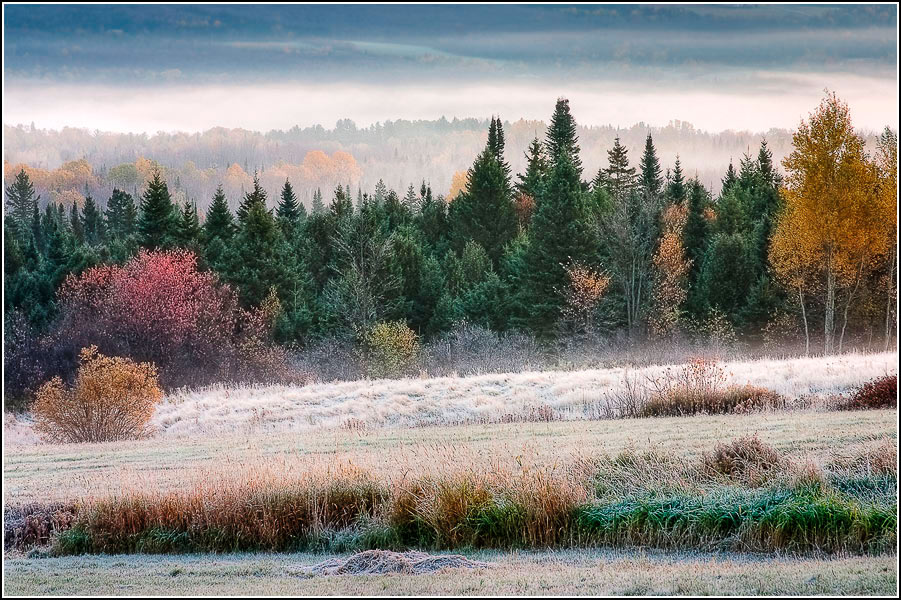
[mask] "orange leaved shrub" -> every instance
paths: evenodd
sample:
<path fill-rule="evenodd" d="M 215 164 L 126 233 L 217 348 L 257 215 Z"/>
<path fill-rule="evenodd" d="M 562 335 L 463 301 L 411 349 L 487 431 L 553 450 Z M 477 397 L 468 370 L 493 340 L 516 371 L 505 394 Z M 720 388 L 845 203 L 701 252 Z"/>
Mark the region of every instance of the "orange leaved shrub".
<path fill-rule="evenodd" d="M 156 404 L 162 399 L 162 392 L 158 384 L 156 367 L 150 363 L 137 363 L 129 359 L 101 355 L 95 346 L 82 349 L 79 357 L 80 366 L 73 386 L 67 390 L 59 376 L 39 387 L 33 407 L 36 431 L 50 442 L 100 442 L 139 438 L 145 435 Z"/>

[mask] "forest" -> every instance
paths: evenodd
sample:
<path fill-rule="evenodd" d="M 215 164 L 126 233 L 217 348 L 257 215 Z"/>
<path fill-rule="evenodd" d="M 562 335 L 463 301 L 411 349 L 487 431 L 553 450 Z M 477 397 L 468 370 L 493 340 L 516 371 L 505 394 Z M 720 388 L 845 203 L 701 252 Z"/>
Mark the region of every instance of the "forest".
<path fill-rule="evenodd" d="M 451 336 L 465 323 L 499 335 L 527 336 L 548 353 L 561 341 L 577 339 L 622 348 L 687 340 L 831 353 L 853 347 L 887 348 L 894 338 L 896 290 L 897 133 L 886 127 L 871 152 L 864 137 L 853 129 L 849 106 L 830 93 L 793 134 L 788 155 L 778 165 L 765 140 L 727 167 L 715 191 L 676 156 L 673 169 L 665 169 L 650 131 L 639 156 L 632 156 L 616 136 L 604 167 L 593 173 L 583 168 L 577 125 L 566 98 L 557 101 L 543 140 L 535 136 L 526 148 L 508 148 L 502 120 L 491 117 L 486 142 L 468 170 L 457 174 L 447 195 L 434 190 L 423 176 L 420 185 L 394 191 L 380 179 L 370 191 L 345 186 L 298 191 L 287 174 L 277 189 L 267 189 L 256 171 L 240 199 L 221 183 L 203 204 L 172 193 L 175 186 L 153 162 L 102 201 L 86 189 L 83 199 L 42 198 L 25 167 L 7 175 L 4 223 L 4 386 L 9 397 L 27 399 L 37 386 L 53 377 L 73 378 L 81 349 L 96 345 L 103 354 L 153 362 L 165 388 L 229 381 L 272 381 L 296 378 L 296 357 L 312 347 L 338 345 L 367 359 L 369 377 L 411 374 L 421 344 Z M 514 174 L 509 157 L 523 153 L 521 172 Z M 299 195 L 310 193 L 309 211 Z"/>

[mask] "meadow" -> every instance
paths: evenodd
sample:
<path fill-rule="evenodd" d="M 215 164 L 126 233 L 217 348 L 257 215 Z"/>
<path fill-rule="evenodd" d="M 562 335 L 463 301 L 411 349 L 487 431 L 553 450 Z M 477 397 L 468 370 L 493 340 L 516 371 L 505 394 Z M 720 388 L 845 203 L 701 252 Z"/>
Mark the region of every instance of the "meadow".
<path fill-rule="evenodd" d="M 4 497 L 8 532 L 29 519 L 46 527 L 21 544 L 6 536 L 7 593 L 215 593 L 227 589 L 251 593 L 313 593 L 354 588 L 382 594 L 428 590 L 434 593 L 886 593 L 897 585 L 897 409 L 841 410 L 841 401 L 864 382 L 893 372 L 897 353 L 722 362 L 723 386 L 758 386 L 785 399 L 777 406 L 721 413 L 632 419 L 605 409 L 636 382 L 652 383 L 688 369 L 685 365 L 326 383 L 297 387 L 211 388 L 173 393 L 156 409 L 153 434 L 146 439 L 105 443 L 53 444 L 38 441 L 26 416 L 7 417 L 5 427 Z M 412 574 L 309 577 L 301 567 L 371 548 L 462 553 L 491 567 Z M 143 575 L 122 588 L 115 576 L 125 566 Z"/>

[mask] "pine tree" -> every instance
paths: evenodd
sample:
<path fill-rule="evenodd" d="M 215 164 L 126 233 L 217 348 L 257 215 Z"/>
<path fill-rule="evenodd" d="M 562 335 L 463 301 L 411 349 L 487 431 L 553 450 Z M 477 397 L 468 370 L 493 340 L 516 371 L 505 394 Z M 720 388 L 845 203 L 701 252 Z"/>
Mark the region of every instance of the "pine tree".
<path fill-rule="evenodd" d="M 253 187 L 252 191 L 245 194 L 245 196 L 236 212 L 238 222 L 242 223 L 246 217 L 252 205 L 259 204 L 266 210 L 267 194 L 261 187 L 258 174 L 255 171 L 253 179 Z"/>
<path fill-rule="evenodd" d="M 107 207 L 105 212 L 108 232 L 111 238 L 123 239 L 131 236 L 135 233 L 135 229 L 137 217 L 137 209 L 133 197 L 128 193 L 115 188 L 112 193 L 107 203 Z"/>
<path fill-rule="evenodd" d="M 576 132 L 576 122 L 570 113 L 569 100 L 560 97 L 557 101 L 546 136 L 546 147 L 550 161 L 554 166 L 561 161 L 564 156 L 568 157 L 570 163 L 577 172 L 581 179 L 582 167 L 579 155 L 578 138 Z"/>
<path fill-rule="evenodd" d="M 24 169 L 21 169 L 11 184 L 5 189 L 7 198 L 6 202 L 8 213 L 12 218 L 17 230 L 23 234 L 30 226 L 33 208 L 37 203 L 41 196 L 35 198 L 33 185 Z"/>
<path fill-rule="evenodd" d="M 479 155 L 469 172 L 469 182 L 467 188 L 454 199 L 449 208 L 449 219 L 454 247 L 460 250 L 470 239 L 483 246 L 496 265 L 500 259 L 505 245 L 517 234 L 517 219 L 506 177 L 492 150 L 486 147 Z"/>
<path fill-rule="evenodd" d="M 543 146 L 536 136 L 530 144 L 528 151 L 525 155 L 527 160 L 527 164 L 526 173 L 518 175 L 519 180 L 516 186 L 517 190 L 520 194 L 524 194 L 534 199 L 538 198 L 542 186 L 546 178 L 548 169 L 547 161 L 544 155 L 544 151 Z"/>
<path fill-rule="evenodd" d="M 96 245 L 102 243 L 105 237 L 105 231 L 103 219 L 103 215 L 97 206 L 91 195 L 89 195 L 85 198 L 83 210 L 83 222 L 85 242 L 90 245 Z"/>
<path fill-rule="evenodd" d="M 595 187 L 603 185 L 614 201 L 619 202 L 625 201 L 632 193 L 635 185 L 636 169 L 629 166 L 628 155 L 626 148 L 620 142 L 618 135 L 614 141 L 614 147 L 608 151 L 608 168 L 600 170 L 594 183 Z"/>
<path fill-rule="evenodd" d="M 159 171 L 155 171 L 153 177 L 148 183 L 142 199 L 140 214 L 137 225 L 138 236 L 140 245 L 149 249 L 170 248 L 175 240 L 177 221 L 177 212 L 173 203 L 166 183 L 161 178 Z"/>
<path fill-rule="evenodd" d="M 658 198 L 662 190 L 663 180 L 661 177 L 661 168 L 651 134 L 649 132 L 646 139 L 645 148 L 641 158 L 639 167 L 640 171 L 638 182 L 638 186 L 641 193 L 645 199 L 652 198 Z"/>
<path fill-rule="evenodd" d="M 288 179 L 287 178 L 282 190 L 279 203 L 276 210 L 276 215 L 280 226 L 286 238 L 290 239 L 300 222 L 301 216 L 300 205 L 297 201 L 296 196 Z"/>
<path fill-rule="evenodd" d="M 311 210 L 312 214 L 317 215 L 323 213 L 325 209 L 323 201 L 322 193 L 320 188 L 317 188 L 313 195 Z"/>
<path fill-rule="evenodd" d="M 207 212 L 204 224 L 204 232 L 206 241 L 208 242 L 214 239 L 219 239 L 225 241 L 231 240 L 235 232 L 236 226 L 221 184 L 219 185 L 215 193 L 211 204 Z"/>
<path fill-rule="evenodd" d="M 677 204 L 681 205 L 686 199 L 686 187 L 679 156 L 677 155 L 673 170 L 666 189 L 667 201 L 670 204 Z"/>
<path fill-rule="evenodd" d="M 200 247 L 203 231 L 200 226 L 196 203 L 187 201 L 180 212 L 176 233 L 177 246 L 192 250 L 196 252 Z"/>
<path fill-rule="evenodd" d="M 722 180 L 721 196 L 727 194 L 738 181 L 738 178 L 733 165 L 731 159 L 726 173 Z"/>
<path fill-rule="evenodd" d="M 75 240 L 79 243 L 84 243 L 85 239 L 84 234 L 84 224 L 79 212 L 77 201 L 73 201 L 69 216 L 69 226 Z"/>
<path fill-rule="evenodd" d="M 582 188 L 578 169 L 572 164 L 569 154 L 563 152 L 555 162 L 548 179 L 546 190 L 539 200 L 529 231 L 529 242 L 525 258 L 524 288 L 518 291 L 524 298 L 519 304 L 527 309 L 528 314 L 519 316 L 536 331 L 549 334 L 559 318 L 562 301 L 561 291 L 567 283 L 565 267 L 575 261 L 590 266 L 597 266 L 597 242 Z"/>

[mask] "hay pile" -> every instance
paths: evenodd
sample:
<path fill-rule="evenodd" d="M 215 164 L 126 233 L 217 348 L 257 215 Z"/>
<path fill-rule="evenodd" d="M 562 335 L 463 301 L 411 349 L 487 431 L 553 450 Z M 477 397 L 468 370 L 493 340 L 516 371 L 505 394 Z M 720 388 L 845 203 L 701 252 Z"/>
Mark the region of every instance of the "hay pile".
<path fill-rule="evenodd" d="M 308 576 L 331 575 L 396 574 L 410 574 L 417 575 L 431 573 L 445 569 L 468 568 L 490 568 L 490 563 L 470 560 L 461 555 L 433 555 L 421 552 L 412 551 L 401 553 L 382 550 L 370 550 L 355 554 L 345 559 L 337 558 L 328 560 L 303 570 L 302 573 Z"/>

